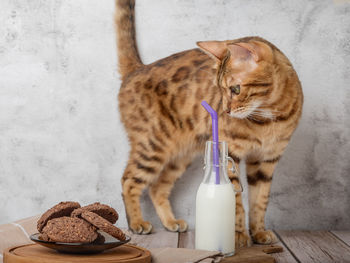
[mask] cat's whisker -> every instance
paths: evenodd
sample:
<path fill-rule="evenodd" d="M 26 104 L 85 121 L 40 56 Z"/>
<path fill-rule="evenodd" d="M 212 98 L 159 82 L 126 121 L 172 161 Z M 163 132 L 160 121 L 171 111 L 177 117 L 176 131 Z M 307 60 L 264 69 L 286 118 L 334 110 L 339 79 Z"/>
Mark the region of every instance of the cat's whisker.
<path fill-rule="evenodd" d="M 268 108 L 266 109 L 262 107 L 258 107 L 260 108 L 257 108 L 253 111 L 255 112 L 259 112 L 264 113 L 269 115 L 267 116 L 273 115 L 273 116 L 277 114 L 282 113 L 281 111 L 270 109 Z"/>
<path fill-rule="evenodd" d="M 253 119 L 254 120 L 259 121 L 259 119 L 257 119 L 262 117 L 263 116 L 259 116 L 254 114 L 250 114 L 247 118 L 249 119 Z"/>
<path fill-rule="evenodd" d="M 262 114 L 270 114 L 268 115 L 274 114 L 269 110 L 254 110 L 254 112 Z"/>
<path fill-rule="evenodd" d="M 262 115 L 271 114 L 269 115 L 273 114 L 269 111 L 267 110 L 263 110 L 259 111 L 255 110 L 252 112 L 258 114 Z"/>
<path fill-rule="evenodd" d="M 274 109 L 270 109 L 269 107 L 271 107 L 267 104 L 261 104 L 259 108 L 262 109 L 266 108 L 264 107 L 268 108 L 268 109 L 269 111 L 279 113 L 283 113 L 283 111 L 278 110 Z"/>
<path fill-rule="evenodd" d="M 240 112 L 245 110 L 247 108 L 243 107 L 240 107 L 236 109 L 235 108 L 235 112 Z"/>
<path fill-rule="evenodd" d="M 281 113 L 283 112 L 275 110 L 267 109 L 256 109 L 259 111 L 267 111 L 277 113 Z"/>
<path fill-rule="evenodd" d="M 247 119 L 256 120 L 254 121 L 259 121 L 256 117 L 255 119 L 253 115 L 249 115 L 248 117 L 247 115 Z"/>
<path fill-rule="evenodd" d="M 261 117 L 269 119 L 275 119 L 275 116 L 272 114 L 268 112 L 252 112 L 251 114 L 252 116 Z"/>

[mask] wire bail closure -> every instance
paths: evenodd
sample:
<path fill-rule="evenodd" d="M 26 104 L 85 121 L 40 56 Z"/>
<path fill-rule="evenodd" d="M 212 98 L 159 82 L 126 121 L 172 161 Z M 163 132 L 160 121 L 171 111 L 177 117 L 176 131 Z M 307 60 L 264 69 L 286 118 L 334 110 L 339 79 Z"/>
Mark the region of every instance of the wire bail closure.
<path fill-rule="evenodd" d="M 231 172 L 235 174 L 239 172 L 235 169 L 235 163 L 233 159 L 229 156 L 226 157 L 227 160 L 231 161 L 232 165 L 232 168 L 229 169 Z M 240 178 L 240 174 L 237 174 L 237 178 L 240 186 L 240 190 L 238 192 L 235 188 L 234 190 L 236 193 L 240 192 L 241 194 L 243 191 L 243 189 Z"/>

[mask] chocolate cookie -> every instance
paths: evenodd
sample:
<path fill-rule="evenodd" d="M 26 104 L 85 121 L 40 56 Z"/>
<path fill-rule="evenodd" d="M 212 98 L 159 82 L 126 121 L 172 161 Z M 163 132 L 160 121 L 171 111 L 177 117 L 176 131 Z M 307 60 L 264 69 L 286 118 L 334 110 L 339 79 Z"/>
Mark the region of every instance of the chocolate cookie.
<path fill-rule="evenodd" d="M 95 227 L 89 223 L 84 220 L 79 218 L 65 217 L 61 217 L 59 218 L 55 218 L 48 221 L 46 225 L 42 230 L 44 235 L 46 234 L 49 240 L 51 241 L 69 243 L 90 243 L 97 239 L 98 234 Z"/>
<path fill-rule="evenodd" d="M 98 233 L 98 237 L 93 241 L 93 244 L 104 244 L 105 240 L 105 237 L 100 233 Z"/>
<path fill-rule="evenodd" d="M 118 214 L 116 210 L 111 207 L 107 205 L 97 202 L 92 204 L 91 204 L 74 210 L 71 215 L 71 216 L 76 217 L 80 217 L 83 212 L 85 211 L 89 211 L 95 213 L 109 221 L 110 223 L 115 224 L 118 219 Z"/>
<path fill-rule="evenodd" d="M 45 241 L 50 241 L 49 237 L 46 235 L 48 234 L 42 233 L 39 235 L 39 239 Z"/>
<path fill-rule="evenodd" d="M 126 238 L 125 234 L 120 229 L 113 225 L 107 220 L 100 216 L 92 212 L 86 211 L 81 214 L 81 217 L 99 229 L 118 239 L 122 241 L 124 241 Z"/>
<path fill-rule="evenodd" d="M 68 202 L 61 202 L 48 210 L 41 216 L 37 223 L 37 229 L 41 234 L 42 230 L 45 226 L 49 220 L 60 217 L 65 216 L 70 216 L 70 215 L 74 209 L 80 208 L 80 204 L 77 202 L 66 201 Z"/>

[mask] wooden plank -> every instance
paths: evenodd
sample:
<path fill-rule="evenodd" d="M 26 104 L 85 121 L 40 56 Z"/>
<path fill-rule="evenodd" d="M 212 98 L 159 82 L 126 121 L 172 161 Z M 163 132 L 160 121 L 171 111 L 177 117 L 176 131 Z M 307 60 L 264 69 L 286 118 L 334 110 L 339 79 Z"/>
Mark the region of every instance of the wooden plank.
<path fill-rule="evenodd" d="M 142 235 L 134 234 L 130 231 L 128 230 L 123 230 L 127 235 L 131 236 L 131 239 L 130 244 L 136 245 L 139 246 L 146 248 L 155 248 L 168 247 L 177 248 L 178 242 L 178 233 L 176 232 L 170 232 L 163 229 L 154 229 L 151 234 L 146 235 Z"/>
<path fill-rule="evenodd" d="M 224 258 L 221 262 L 224 263 L 275 263 L 275 259 L 269 254 L 271 254 L 282 251 L 283 249 L 282 247 L 278 247 L 273 245 L 269 246 L 255 246 L 243 248 L 238 249 L 235 254 L 234 256 Z"/>
<path fill-rule="evenodd" d="M 296 263 L 298 262 L 285 245 L 280 241 L 276 242 L 278 243 L 272 244 L 274 245 L 283 247 L 283 252 L 275 253 L 271 254 L 271 256 L 275 258 L 276 263 Z"/>
<path fill-rule="evenodd" d="M 186 232 L 180 233 L 179 234 L 179 239 L 178 246 L 179 248 L 183 248 L 194 249 L 195 247 L 195 234 L 194 230 L 191 230 Z"/>
<path fill-rule="evenodd" d="M 274 257 L 277 263 L 281 262 L 282 263 L 295 263 L 297 262 L 295 258 L 294 257 L 284 245 L 283 243 L 279 242 L 275 244 L 272 245 L 275 245 L 283 247 L 283 252 L 269 254 L 273 257 Z M 188 231 L 184 233 L 180 233 L 179 236 L 179 242 L 178 247 L 181 248 L 185 248 L 194 249 L 195 241 L 195 234 L 193 230 L 192 231 Z"/>
<path fill-rule="evenodd" d="M 349 262 L 350 256 L 350 248 L 342 242 L 335 237 L 334 235 L 327 231 L 276 231 L 279 236 L 281 240 L 291 251 L 298 260 L 300 262 L 320 262 L 324 263 L 331 262 Z"/>
<path fill-rule="evenodd" d="M 332 233 L 340 239 L 349 246 L 350 246 L 350 231 L 331 231 L 331 233 Z"/>

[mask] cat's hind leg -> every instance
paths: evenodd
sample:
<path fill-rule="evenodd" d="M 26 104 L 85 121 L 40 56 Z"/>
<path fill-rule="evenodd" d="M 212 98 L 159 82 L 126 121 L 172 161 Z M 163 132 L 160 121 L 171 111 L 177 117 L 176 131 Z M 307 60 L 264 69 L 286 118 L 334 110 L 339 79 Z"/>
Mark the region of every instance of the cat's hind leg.
<path fill-rule="evenodd" d="M 182 232 L 186 231 L 188 226 L 186 222 L 182 219 L 176 219 L 173 213 L 169 199 L 169 196 L 176 180 L 184 173 L 188 165 L 191 163 L 192 159 L 189 155 L 180 159 L 173 160 L 168 163 L 163 170 L 160 175 L 157 181 L 156 181 L 150 186 L 149 193 L 157 213 L 162 223 L 167 230 L 177 232 Z"/>
<path fill-rule="evenodd" d="M 141 143 L 136 146 L 132 146 L 128 163 L 122 178 L 122 193 L 128 221 L 129 227 L 133 232 L 140 234 L 147 234 L 151 232 L 152 228 L 151 224 L 143 219 L 140 203 L 140 197 L 144 189 L 154 182 L 158 177 L 166 162 L 165 159 L 167 155 L 164 151 L 160 152 L 161 148 L 159 146 L 159 151 L 152 151 L 151 148 Z M 152 142 L 153 149 L 156 145 Z"/>

